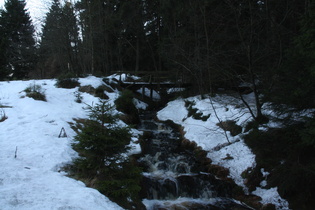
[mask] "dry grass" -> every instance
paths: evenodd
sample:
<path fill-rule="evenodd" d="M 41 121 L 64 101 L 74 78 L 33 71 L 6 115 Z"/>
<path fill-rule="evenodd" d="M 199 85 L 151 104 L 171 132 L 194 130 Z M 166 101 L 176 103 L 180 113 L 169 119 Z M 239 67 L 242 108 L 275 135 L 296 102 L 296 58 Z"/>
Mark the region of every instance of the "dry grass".
<path fill-rule="evenodd" d="M 35 100 L 39 100 L 46 101 L 46 97 L 44 91 L 40 85 L 36 85 L 34 82 L 34 84 L 30 84 L 24 91 L 25 92 L 27 97 L 33 98 Z"/>

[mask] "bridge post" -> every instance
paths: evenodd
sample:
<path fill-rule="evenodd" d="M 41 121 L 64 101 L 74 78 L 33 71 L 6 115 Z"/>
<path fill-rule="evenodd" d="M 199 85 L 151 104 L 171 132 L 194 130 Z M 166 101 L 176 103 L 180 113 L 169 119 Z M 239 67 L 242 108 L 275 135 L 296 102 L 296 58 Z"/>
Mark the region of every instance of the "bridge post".
<path fill-rule="evenodd" d="M 150 81 L 150 86 L 149 84 L 150 90 L 150 99 L 153 100 L 153 88 L 152 81 Z"/>
<path fill-rule="evenodd" d="M 143 84 L 142 89 L 142 100 L 144 98 L 145 94 L 145 86 Z"/>

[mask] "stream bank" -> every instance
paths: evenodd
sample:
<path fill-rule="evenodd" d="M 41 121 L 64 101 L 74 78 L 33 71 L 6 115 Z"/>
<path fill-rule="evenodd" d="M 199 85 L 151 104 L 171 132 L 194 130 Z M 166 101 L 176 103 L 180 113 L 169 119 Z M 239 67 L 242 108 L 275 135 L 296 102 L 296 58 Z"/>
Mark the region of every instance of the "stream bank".
<path fill-rule="evenodd" d="M 140 114 L 140 124 L 138 129 L 144 133 L 141 142 L 142 153 L 138 159 L 139 166 L 143 168 L 142 190 L 143 202 L 147 209 L 175 209 L 179 208 L 194 209 L 252 209 L 248 206 L 234 198 L 245 201 L 252 206 L 258 207 L 258 197 L 254 196 L 245 196 L 241 188 L 236 185 L 231 179 L 227 178 L 228 172 L 222 167 L 211 165 L 211 160 L 206 157 L 206 152 L 195 144 L 190 142 L 182 137 L 179 126 L 171 122 L 160 122 L 156 120 L 156 111 L 145 111 Z"/>

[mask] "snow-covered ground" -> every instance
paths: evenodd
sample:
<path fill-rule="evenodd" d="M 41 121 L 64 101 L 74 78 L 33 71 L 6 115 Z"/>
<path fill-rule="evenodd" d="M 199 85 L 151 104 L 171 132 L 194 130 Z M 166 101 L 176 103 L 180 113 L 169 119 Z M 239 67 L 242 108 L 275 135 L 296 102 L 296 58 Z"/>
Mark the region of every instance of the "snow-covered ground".
<path fill-rule="evenodd" d="M 56 80 L 38 80 L 36 81 L 22 81 L 0 82 L 0 105 L 13 107 L 11 108 L 2 108 L 8 118 L 0 124 L 0 210 L 24 209 L 98 209 L 121 209 L 118 205 L 112 202 L 106 197 L 94 189 L 88 188 L 81 182 L 67 177 L 63 172 L 59 172 L 60 168 L 63 164 L 71 162 L 77 156 L 76 152 L 72 150 L 71 145 L 75 133 L 70 127 L 69 122 L 73 122 L 73 118 L 86 118 L 86 111 L 82 108 L 88 104 L 97 103 L 98 99 L 89 94 L 81 93 L 83 97 L 83 103 L 75 103 L 75 94 L 77 88 L 71 89 L 55 88 Z M 34 83 L 41 86 L 45 91 L 47 102 L 39 101 L 26 97 L 23 90 Z M 78 81 L 83 85 L 91 85 L 96 87 L 102 84 L 102 80 L 95 77 L 87 77 Z M 57 138 L 62 128 L 66 130 L 67 138 Z M 110 93 L 111 102 L 118 96 L 118 93 Z"/>
<path fill-rule="evenodd" d="M 204 150 L 208 151 L 208 156 L 213 162 L 213 163 L 229 169 L 231 178 L 233 178 L 235 182 L 246 190 L 244 183 L 244 179 L 240 176 L 247 168 L 255 166 L 255 156 L 243 141 L 240 135 L 232 137 L 228 131 L 228 140 L 223 131 L 217 124 L 219 123 L 218 116 L 221 121 L 234 120 L 239 125 L 244 126 L 251 118 L 250 114 L 243 108 L 240 100 L 230 96 L 218 96 L 211 99 L 210 98 L 202 99 L 198 96 L 185 99 L 180 98 L 174 101 L 169 102 L 165 108 L 158 112 L 158 118 L 161 120 L 171 120 L 184 127 L 185 136 L 188 140 L 196 142 L 198 146 L 201 146 Z M 252 193 L 261 197 L 262 197 L 262 203 L 272 203 L 276 205 L 277 209 L 288 209 L 288 202 L 280 197 L 277 191 L 277 188 L 268 189 L 264 189 L 264 181 L 259 189 L 258 188 Z M 210 114 L 210 117 L 205 121 L 193 119 L 193 117 L 188 117 L 188 112 L 185 106 L 185 100 L 187 100 L 196 103 L 193 107 L 198 109 L 205 116 Z M 233 144 L 227 144 L 229 140 Z M 250 101 L 250 94 L 248 97 Z"/>
<path fill-rule="evenodd" d="M 56 80 L 33 80 L 31 81 L 22 81 L 0 82 L 0 105 L 6 107 L 0 109 L 8 118 L 0 124 L 0 210 L 24 209 L 122 209 L 96 190 L 88 188 L 81 182 L 67 177 L 60 169 L 63 165 L 68 163 L 77 157 L 77 153 L 70 147 L 75 133 L 70 127 L 69 122 L 74 122 L 72 118 L 86 118 L 87 114 L 83 107 L 98 103 L 98 98 L 86 93 L 81 93 L 83 103 L 75 103 L 78 88 L 71 89 L 55 88 Z M 255 156 L 245 144 L 240 136 L 233 137 L 229 135 L 229 141 L 233 143 L 226 146 L 227 140 L 222 130 L 216 125 L 218 122 L 209 99 L 201 100 L 199 96 L 186 99 L 195 102 L 194 107 L 201 111 L 205 115 L 211 114 L 207 121 L 196 120 L 191 117 L 187 117 L 188 112 L 184 105 L 184 98 L 169 102 L 167 106 L 158 113 L 158 118 L 162 120 L 170 119 L 184 127 L 187 139 L 194 141 L 205 150 L 214 163 L 229 168 L 231 177 L 241 186 L 245 187 L 241 175 L 244 170 L 255 165 Z M 239 125 L 243 125 L 250 119 L 250 115 L 239 108 L 241 103 L 234 98 L 221 96 L 213 99 L 212 103 L 218 115 L 222 121 L 229 120 L 235 120 Z M 264 189 L 264 182 L 254 193 L 262 197 L 264 203 L 274 203 L 280 209 L 288 209 L 288 203 L 279 196 L 276 188 Z M 47 102 L 39 101 L 26 97 L 24 89 L 34 84 L 42 87 L 45 92 Z M 90 85 L 96 88 L 103 83 L 101 79 L 92 76 L 79 79 L 81 86 Z M 108 93 L 110 104 L 118 97 L 119 92 Z M 62 128 L 66 130 L 67 138 L 57 138 Z M 134 148 L 130 153 L 139 152 L 140 148 L 138 144 L 133 144 Z M 145 108 L 146 104 L 135 99 L 138 107 Z M 134 140 L 136 140 L 137 131 L 133 130 L 135 134 Z M 234 159 L 223 159 L 228 156 Z"/>

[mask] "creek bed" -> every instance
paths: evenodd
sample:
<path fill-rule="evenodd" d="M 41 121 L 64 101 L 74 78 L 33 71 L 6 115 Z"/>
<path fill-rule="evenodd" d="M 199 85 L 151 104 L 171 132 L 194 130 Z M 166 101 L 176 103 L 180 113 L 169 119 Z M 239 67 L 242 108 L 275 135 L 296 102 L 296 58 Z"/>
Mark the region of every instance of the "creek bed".
<path fill-rule="evenodd" d="M 159 122 L 155 121 L 156 112 L 150 111 L 146 111 L 140 114 L 140 118 L 141 122 L 138 129 L 144 132 L 144 137 L 141 144 L 142 150 L 142 154 L 137 163 L 144 168 L 142 186 L 142 193 L 144 196 L 143 203 L 148 210 L 163 209 L 227 209 L 231 210 L 236 209 L 240 210 L 245 209 L 251 209 L 240 202 L 232 199 L 232 191 L 233 187 L 228 183 L 218 179 L 213 175 L 202 171 L 202 167 L 195 157 L 193 152 L 181 147 L 181 141 L 179 132 L 171 126 L 164 122 Z"/>

